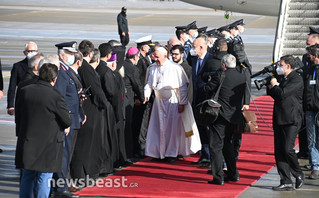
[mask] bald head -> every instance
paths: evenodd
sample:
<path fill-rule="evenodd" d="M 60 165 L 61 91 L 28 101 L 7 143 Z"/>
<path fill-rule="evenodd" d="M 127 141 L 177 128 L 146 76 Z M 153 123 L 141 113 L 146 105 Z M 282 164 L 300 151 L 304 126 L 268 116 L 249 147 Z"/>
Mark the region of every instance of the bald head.
<path fill-rule="evenodd" d="M 196 50 L 198 58 L 199 57 L 200 57 L 206 53 L 207 51 L 207 43 L 205 39 L 201 37 L 200 37 L 196 39 L 193 44 L 193 48 Z"/>
<path fill-rule="evenodd" d="M 175 36 L 173 37 L 171 37 L 168 42 L 168 45 L 167 45 L 169 52 L 173 46 L 176 45 L 181 44 L 177 37 Z"/>
<path fill-rule="evenodd" d="M 317 44 L 319 44 L 319 35 L 317 34 L 312 34 L 310 35 L 309 35 L 306 41 L 306 44 L 309 46 Z"/>

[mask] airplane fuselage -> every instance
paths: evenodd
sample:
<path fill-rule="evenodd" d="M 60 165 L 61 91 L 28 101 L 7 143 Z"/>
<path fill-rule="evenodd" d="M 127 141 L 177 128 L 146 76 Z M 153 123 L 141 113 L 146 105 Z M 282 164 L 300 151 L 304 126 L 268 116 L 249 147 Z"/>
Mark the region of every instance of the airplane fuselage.
<path fill-rule="evenodd" d="M 251 14 L 262 15 L 274 16 L 278 16 L 280 4 L 281 0 L 181 0 L 181 1 L 200 6 L 210 8 L 221 10 L 236 12 Z"/>

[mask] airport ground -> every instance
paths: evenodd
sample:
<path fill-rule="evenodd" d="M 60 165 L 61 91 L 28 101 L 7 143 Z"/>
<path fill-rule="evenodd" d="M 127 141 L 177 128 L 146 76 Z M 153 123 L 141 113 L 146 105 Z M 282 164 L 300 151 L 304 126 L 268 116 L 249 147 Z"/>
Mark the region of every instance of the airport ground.
<path fill-rule="evenodd" d="M 0 0 L 0 56 L 2 64 L 4 80 L 4 96 L 0 101 L 0 148 L 4 150 L 0 155 L 0 196 L 5 198 L 18 197 L 19 187 L 18 188 L 19 173 L 14 167 L 15 144 L 16 143 L 14 117 L 7 115 L 6 110 L 6 97 L 12 64 L 24 58 L 22 53 L 25 42 L 32 41 L 37 43 L 40 51 L 46 54 L 56 54 L 57 50 L 54 45 L 61 42 L 74 40 L 79 42 L 84 39 L 91 40 L 96 46 L 111 39 L 118 39 L 116 17 L 122 6 L 126 6 L 128 16 L 131 39 L 129 46 L 135 46 L 134 41 L 143 36 L 152 35 L 153 40 L 165 44 L 170 37 L 174 36 L 175 26 L 184 25 L 196 20 L 199 27 L 208 26 L 208 29 L 219 27 L 237 19 L 244 18 L 246 24 L 243 36 L 248 57 L 253 67 L 253 72 L 259 71 L 272 62 L 272 53 L 277 21 L 277 17 L 273 17 L 233 13 L 229 20 L 224 19 L 224 11 L 214 10 L 191 5 L 177 1 L 127 0 L 116 1 L 104 0 L 57 0 L 53 1 L 37 0 L 22 1 Z M 294 192 L 272 192 L 271 187 L 279 184 L 279 177 L 275 167 L 272 170 L 242 194 L 239 197 L 312 197 L 318 197 L 319 181 L 306 180 L 306 185 L 301 189 Z M 266 93 L 264 89 L 258 91 L 252 83 L 253 90 L 252 94 L 254 98 Z M 301 160 L 301 164 L 306 164 L 307 160 Z"/>

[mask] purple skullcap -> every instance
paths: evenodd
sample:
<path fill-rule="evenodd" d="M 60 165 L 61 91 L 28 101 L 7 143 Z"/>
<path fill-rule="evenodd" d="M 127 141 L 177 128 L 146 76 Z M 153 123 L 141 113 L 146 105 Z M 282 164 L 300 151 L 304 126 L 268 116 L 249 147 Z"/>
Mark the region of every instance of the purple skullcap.
<path fill-rule="evenodd" d="M 134 55 L 138 54 L 139 50 L 135 47 L 130 47 L 127 52 L 128 55 Z"/>
<path fill-rule="evenodd" d="M 106 62 L 113 62 L 117 60 L 117 57 L 116 52 L 112 51 L 112 55 L 111 58 Z"/>

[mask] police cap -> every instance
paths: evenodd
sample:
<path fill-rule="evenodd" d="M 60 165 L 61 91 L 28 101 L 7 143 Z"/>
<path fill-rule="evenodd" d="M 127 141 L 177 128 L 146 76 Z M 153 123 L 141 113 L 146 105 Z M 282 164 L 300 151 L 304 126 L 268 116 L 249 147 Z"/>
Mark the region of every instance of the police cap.
<path fill-rule="evenodd" d="M 208 27 L 206 26 L 204 27 L 198 28 L 198 33 L 201 34 L 205 34 Z"/>
<path fill-rule="evenodd" d="M 140 46 L 147 45 L 151 45 L 152 43 L 152 35 L 149 35 L 138 39 L 135 41 L 138 47 Z"/>
<path fill-rule="evenodd" d="M 224 25 L 226 26 L 223 26 L 217 29 L 219 32 L 228 31 L 229 31 L 230 28 L 229 25 Z"/>
<path fill-rule="evenodd" d="M 223 38 L 224 38 L 224 35 L 220 33 L 217 29 L 213 29 L 208 31 L 207 30 L 206 34 L 208 37 Z"/>
<path fill-rule="evenodd" d="M 76 48 L 77 43 L 76 41 L 73 41 L 69 42 L 65 42 L 54 45 L 59 49 L 63 49 L 68 51 L 74 53 L 78 52 Z"/>
<path fill-rule="evenodd" d="M 188 30 L 193 29 L 198 29 L 196 23 L 196 21 L 194 21 L 186 26 L 189 28 L 187 28 Z"/>
<path fill-rule="evenodd" d="M 319 34 L 319 30 L 311 26 L 309 28 L 310 31 L 308 35 L 315 34 Z"/>
<path fill-rule="evenodd" d="M 188 30 L 188 26 L 176 26 L 176 28 L 175 26 L 176 30 L 182 30 L 183 32 L 187 32 Z"/>

